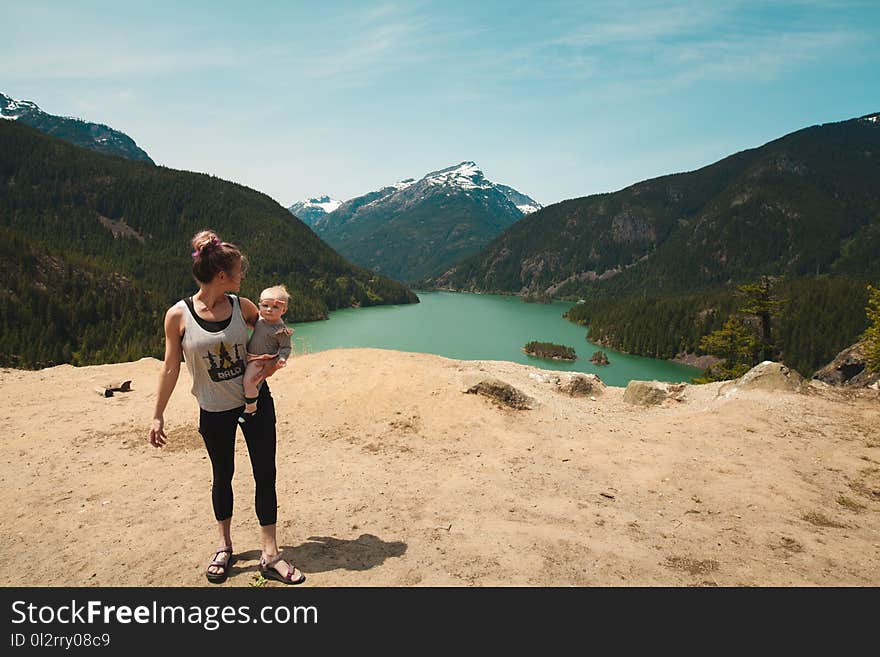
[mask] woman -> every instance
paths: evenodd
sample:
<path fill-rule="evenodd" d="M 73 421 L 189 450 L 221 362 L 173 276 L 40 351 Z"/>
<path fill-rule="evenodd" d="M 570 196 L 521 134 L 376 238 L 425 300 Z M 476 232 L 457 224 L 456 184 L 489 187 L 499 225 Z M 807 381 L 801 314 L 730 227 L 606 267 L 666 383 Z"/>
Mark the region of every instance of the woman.
<path fill-rule="evenodd" d="M 226 581 L 233 558 L 230 530 L 233 502 L 234 444 L 238 418 L 244 406 L 243 380 L 249 327 L 253 328 L 259 312 L 252 302 L 229 293 L 238 292 L 248 262 L 236 245 L 223 242 L 212 231 L 202 231 L 193 238 L 193 274 L 199 286 L 197 294 L 178 302 L 167 311 L 165 319 L 165 356 L 149 438 L 153 447 L 162 447 L 168 441 L 164 431 L 164 411 L 178 379 L 182 357 L 186 362 L 193 380 L 192 391 L 200 405 L 199 431 L 206 445 L 213 469 L 212 502 L 218 526 L 220 543 L 206 571 L 206 577 L 212 584 Z M 262 576 L 297 585 L 306 579 L 303 573 L 283 559 L 276 542 L 277 501 L 275 487 L 276 422 L 274 404 L 267 384 L 263 382 L 259 391 L 258 414 L 242 427 L 251 460 L 256 485 L 255 506 L 261 529 L 262 551 L 259 569 Z"/>

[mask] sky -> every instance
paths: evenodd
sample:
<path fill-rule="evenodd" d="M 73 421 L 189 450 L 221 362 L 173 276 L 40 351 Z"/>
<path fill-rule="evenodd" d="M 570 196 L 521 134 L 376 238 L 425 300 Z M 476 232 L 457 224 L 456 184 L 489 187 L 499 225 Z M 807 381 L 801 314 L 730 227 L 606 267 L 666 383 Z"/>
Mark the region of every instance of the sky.
<path fill-rule="evenodd" d="M 467 160 L 475 161 L 489 180 L 511 186 L 544 204 L 619 189 L 646 178 L 695 169 L 810 125 L 844 120 L 880 111 L 880 0 L 676 1 L 563 1 L 261 2 L 57 2 L 0 0 L 4 52 L 0 59 L 0 93 L 37 103 L 45 112 L 106 124 L 131 136 L 159 165 L 208 173 L 264 192 L 285 206 L 323 193 L 342 200 Z"/>

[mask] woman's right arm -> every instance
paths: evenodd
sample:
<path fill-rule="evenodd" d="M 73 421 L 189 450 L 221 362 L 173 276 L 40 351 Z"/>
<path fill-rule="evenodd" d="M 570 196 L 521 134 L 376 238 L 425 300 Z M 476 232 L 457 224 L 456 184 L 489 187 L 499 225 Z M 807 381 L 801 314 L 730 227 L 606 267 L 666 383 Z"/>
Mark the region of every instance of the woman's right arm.
<path fill-rule="evenodd" d="M 165 353 L 162 371 L 160 375 L 157 398 L 149 435 L 149 442 L 155 447 L 161 447 L 166 444 L 167 438 L 164 431 L 164 412 L 171 395 L 176 385 L 180 370 L 180 365 L 182 358 L 182 309 L 178 307 L 172 307 L 167 311 L 164 324 L 165 338 Z"/>

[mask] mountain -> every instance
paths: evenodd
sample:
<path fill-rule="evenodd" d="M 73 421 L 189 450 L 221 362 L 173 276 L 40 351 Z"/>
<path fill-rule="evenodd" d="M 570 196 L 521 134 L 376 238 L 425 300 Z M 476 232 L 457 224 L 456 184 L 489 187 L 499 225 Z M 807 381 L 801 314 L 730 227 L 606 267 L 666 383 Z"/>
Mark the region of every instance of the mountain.
<path fill-rule="evenodd" d="M 315 198 L 313 198 L 295 203 L 288 208 L 289 212 L 294 215 L 307 225 L 311 227 L 315 225 L 316 221 L 337 209 L 343 203 L 326 195 Z"/>
<path fill-rule="evenodd" d="M 162 355 L 162 313 L 176 300 L 196 289 L 191 275 L 190 238 L 198 231 L 210 226 L 225 240 L 238 244 L 248 256 L 251 264 L 240 293 L 255 300 L 262 288 L 284 282 L 292 293 L 286 322 L 326 319 L 329 310 L 345 307 L 419 302 L 417 296 L 400 284 L 349 263 L 271 198 L 254 190 L 210 176 L 102 155 L 48 136 L 16 121 L 0 121 L 0 365 L 35 367 L 69 362 L 78 365 Z"/>
<path fill-rule="evenodd" d="M 152 159 L 127 135 L 102 124 L 89 123 L 75 118 L 57 116 L 45 113 L 34 102 L 17 100 L 0 93 L 0 117 L 26 124 L 52 136 L 59 138 L 74 144 L 100 153 L 122 157 L 128 159 L 153 163 Z"/>
<path fill-rule="evenodd" d="M 880 126 L 880 113 L 855 119 L 806 128 L 691 172 L 664 176 L 635 184 L 617 192 L 594 195 L 553 204 L 518 221 L 479 253 L 450 268 L 432 282 L 439 286 L 464 290 L 533 293 L 574 298 L 592 296 L 618 297 L 630 294 L 671 294 L 748 281 L 762 274 L 793 277 L 822 274 L 880 278 Z"/>
<path fill-rule="evenodd" d="M 443 271 L 459 259 L 476 252 L 502 231 L 541 206 L 531 198 L 511 188 L 487 180 L 474 162 L 467 162 L 429 173 L 419 180 L 410 178 L 347 201 L 334 211 L 314 220 L 313 229 L 330 245 L 355 263 L 399 280 L 416 281 Z"/>

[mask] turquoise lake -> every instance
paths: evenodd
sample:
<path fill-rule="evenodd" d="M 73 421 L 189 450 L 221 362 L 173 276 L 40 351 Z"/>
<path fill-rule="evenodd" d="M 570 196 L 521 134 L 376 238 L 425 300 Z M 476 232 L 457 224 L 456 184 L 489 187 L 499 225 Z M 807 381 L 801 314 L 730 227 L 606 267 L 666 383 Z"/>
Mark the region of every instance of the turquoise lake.
<path fill-rule="evenodd" d="M 608 385 L 624 386 L 631 380 L 657 380 L 673 382 L 689 382 L 691 378 L 700 374 L 702 370 L 661 360 L 623 354 L 586 341 L 586 329 L 564 319 L 562 315 L 574 303 L 558 302 L 547 304 L 523 302 L 519 297 L 445 292 L 418 292 L 421 304 L 383 306 L 333 311 L 327 321 L 290 324 L 295 330 L 293 337 L 295 354 L 314 353 L 330 349 L 366 347 L 435 354 L 450 358 L 468 360 L 503 360 L 532 365 L 541 369 L 595 373 Z M 522 347 L 532 340 L 557 343 L 575 348 L 578 358 L 574 363 L 530 357 L 523 353 Z M 588 360 L 599 348 L 606 352 L 610 362 L 608 366 L 596 366 Z"/>

